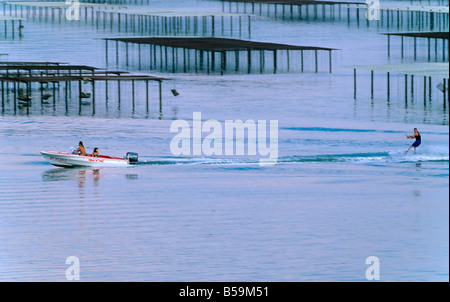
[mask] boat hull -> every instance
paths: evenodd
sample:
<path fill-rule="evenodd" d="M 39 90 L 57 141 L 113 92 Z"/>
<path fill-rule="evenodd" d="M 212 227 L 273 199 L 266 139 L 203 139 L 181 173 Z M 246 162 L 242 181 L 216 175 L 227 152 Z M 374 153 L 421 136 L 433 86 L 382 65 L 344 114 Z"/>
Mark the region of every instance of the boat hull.
<path fill-rule="evenodd" d="M 124 166 L 131 165 L 127 159 L 115 157 L 105 156 L 94 157 L 92 156 L 82 156 L 78 155 L 59 152 L 52 152 L 40 151 L 41 155 L 50 163 L 55 166 L 64 167 L 103 167 Z"/>

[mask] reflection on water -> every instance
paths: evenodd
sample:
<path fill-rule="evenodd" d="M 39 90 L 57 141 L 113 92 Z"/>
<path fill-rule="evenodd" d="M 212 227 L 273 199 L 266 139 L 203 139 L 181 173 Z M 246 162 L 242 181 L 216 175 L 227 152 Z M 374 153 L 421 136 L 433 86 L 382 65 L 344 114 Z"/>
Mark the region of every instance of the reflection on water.
<path fill-rule="evenodd" d="M 103 180 L 108 179 L 108 181 L 103 182 L 103 189 L 108 188 L 108 182 L 113 181 L 119 176 L 119 180 L 124 179 L 128 181 L 134 181 L 138 180 L 138 173 L 129 174 L 131 173 L 125 173 L 119 169 L 98 168 L 86 167 L 76 167 L 74 168 L 55 168 L 42 172 L 42 178 L 43 182 L 69 182 L 68 186 L 74 189 L 76 188 L 78 192 L 78 196 L 79 200 L 87 200 L 89 199 L 99 201 L 102 199 L 101 194 L 102 188 L 101 184 Z M 65 185 L 61 184 L 58 184 L 59 187 Z"/>
<path fill-rule="evenodd" d="M 80 189 L 84 189 L 87 181 L 92 180 L 94 187 L 99 187 L 100 180 L 103 176 L 100 172 L 99 168 L 80 167 L 78 168 L 56 168 L 46 171 L 42 173 L 42 179 L 44 182 L 53 181 L 75 181 Z M 85 193 L 80 192 L 81 196 Z"/>
<path fill-rule="evenodd" d="M 79 187 L 83 187 L 87 180 L 92 179 L 95 186 L 98 186 L 101 178 L 105 177 L 106 173 L 100 173 L 103 168 L 81 167 L 76 167 L 72 168 L 55 168 L 42 172 L 42 179 L 44 182 L 55 181 L 73 181 L 71 180 L 78 181 Z M 134 173 L 132 174 L 128 173 L 124 175 L 126 180 L 138 180 L 138 174 Z M 118 172 L 117 168 L 115 171 Z"/>
<path fill-rule="evenodd" d="M 125 175 L 127 180 L 137 180 L 138 178 L 138 174 L 127 174 Z"/>
<path fill-rule="evenodd" d="M 58 181 L 77 180 L 75 181 L 84 180 L 88 177 L 92 177 L 97 182 L 101 177 L 99 168 L 81 167 L 76 168 L 54 168 L 43 172 L 42 177 L 43 181 Z"/>

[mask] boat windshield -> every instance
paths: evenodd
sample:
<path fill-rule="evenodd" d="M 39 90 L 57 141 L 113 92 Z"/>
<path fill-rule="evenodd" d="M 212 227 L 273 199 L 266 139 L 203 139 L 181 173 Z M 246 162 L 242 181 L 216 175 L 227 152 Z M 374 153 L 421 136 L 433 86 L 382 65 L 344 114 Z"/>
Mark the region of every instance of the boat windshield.
<path fill-rule="evenodd" d="M 73 153 L 77 150 L 76 149 L 75 147 L 71 147 L 65 152 L 68 154 L 75 154 Z"/>

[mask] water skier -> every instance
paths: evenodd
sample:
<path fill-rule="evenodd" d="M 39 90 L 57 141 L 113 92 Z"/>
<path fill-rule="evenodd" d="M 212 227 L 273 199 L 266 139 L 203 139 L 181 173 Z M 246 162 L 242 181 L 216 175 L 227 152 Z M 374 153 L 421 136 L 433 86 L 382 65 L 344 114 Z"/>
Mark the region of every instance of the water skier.
<path fill-rule="evenodd" d="M 407 153 L 410 149 L 414 147 L 414 153 L 416 153 L 416 149 L 421 143 L 421 136 L 417 129 L 418 128 L 414 128 L 414 134 L 412 135 L 407 135 L 406 133 L 406 137 L 409 139 L 415 139 L 415 141 L 409 148 L 406 152 Z"/>

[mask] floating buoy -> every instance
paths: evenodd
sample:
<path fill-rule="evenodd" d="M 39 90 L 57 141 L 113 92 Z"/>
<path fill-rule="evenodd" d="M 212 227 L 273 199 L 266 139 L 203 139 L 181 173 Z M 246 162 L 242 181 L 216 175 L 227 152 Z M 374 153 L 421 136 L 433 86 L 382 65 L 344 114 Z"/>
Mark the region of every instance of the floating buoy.
<path fill-rule="evenodd" d="M 52 95 L 53 94 L 48 91 L 45 91 L 42 95 L 42 99 L 45 100 L 49 99 Z"/>
<path fill-rule="evenodd" d="M 445 88 L 443 83 L 439 83 L 436 87 L 437 89 L 444 93 L 444 92 L 448 90 L 446 87 Z"/>
<path fill-rule="evenodd" d="M 25 93 L 25 90 L 22 88 L 20 88 L 19 91 L 19 95 L 17 99 L 21 102 L 27 103 L 31 102 L 32 97 Z"/>
<path fill-rule="evenodd" d="M 24 96 L 19 96 L 17 99 L 22 102 L 30 102 L 32 98 L 33 97 L 26 95 L 22 95 Z"/>
<path fill-rule="evenodd" d="M 83 98 L 90 98 L 91 97 L 91 93 L 81 92 L 81 93 L 80 97 Z"/>

